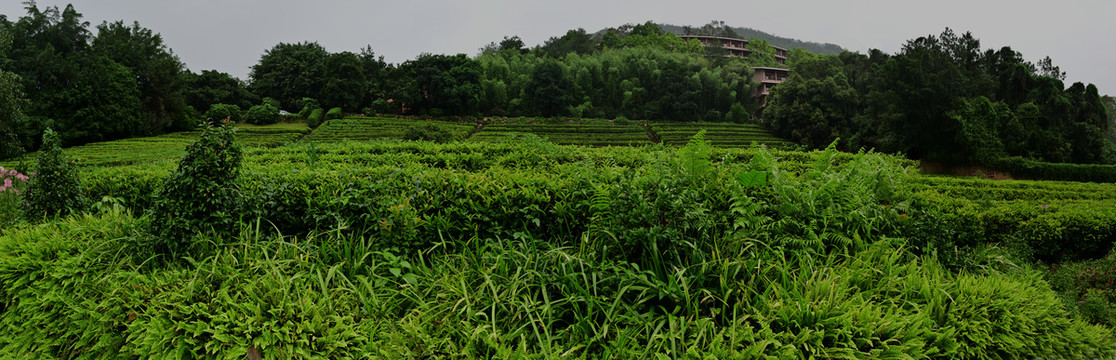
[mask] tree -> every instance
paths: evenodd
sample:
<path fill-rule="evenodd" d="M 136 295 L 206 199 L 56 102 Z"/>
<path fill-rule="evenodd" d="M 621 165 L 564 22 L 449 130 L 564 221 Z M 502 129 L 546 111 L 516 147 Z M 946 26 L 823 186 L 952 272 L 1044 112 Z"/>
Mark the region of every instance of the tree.
<path fill-rule="evenodd" d="M 1038 74 L 1040 75 L 1049 77 L 1064 81 L 1066 77 L 1067 73 L 1063 71 L 1057 66 L 1053 65 L 1052 59 L 1048 56 L 1038 62 Z"/>
<path fill-rule="evenodd" d="M 478 62 L 461 53 L 453 56 L 423 54 L 414 60 L 408 61 L 401 65 L 398 71 L 401 79 L 396 99 L 401 100 L 420 114 L 442 115 L 446 114 L 471 115 L 476 111 L 480 96 L 480 82 L 482 70 Z"/>
<path fill-rule="evenodd" d="M 525 89 L 525 93 L 528 104 L 535 114 L 546 117 L 565 115 L 569 113 L 567 109 L 573 102 L 574 83 L 566 74 L 565 70 L 559 62 L 554 60 L 546 60 L 535 68 Z"/>
<path fill-rule="evenodd" d="M 258 102 L 259 98 L 250 92 L 244 82 L 226 73 L 210 70 L 204 70 L 197 74 L 187 71 L 182 75 L 185 86 L 185 98 L 187 105 L 191 106 L 199 113 L 206 113 L 213 104 L 229 104 L 236 105 L 242 108 L 250 108 L 253 104 Z"/>
<path fill-rule="evenodd" d="M 8 159 L 22 154 L 24 150 L 23 146 L 24 140 L 19 136 L 25 127 L 26 121 L 24 111 L 29 105 L 22 89 L 22 81 L 18 75 L 11 72 L 0 70 L 0 159 Z M 5 59 L 11 39 L 8 29 L 8 23 L 6 19 L 0 19 L 0 60 Z"/>
<path fill-rule="evenodd" d="M 124 138 L 142 134 L 143 125 L 141 114 L 140 92 L 136 83 L 136 77 L 130 69 L 104 56 L 93 56 L 84 60 L 82 66 L 85 70 L 77 77 L 75 86 L 65 90 L 60 90 L 47 96 L 54 99 L 53 103 L 66 103 L 72 113 L 56 116 L 55 121 L 65 142 L 76 144 Z"/>
<path fill-rule="evenodd" d="M 1108 116 L 1106 129 L 1107 129 L 1105 134 L 1107 139 L 1115 145 L 1116 145 L 1116 98 L 1110 95 L 1101 96 L 1101 101 L 1105 108 Z"/>
<path fill-rule="evenodd" d="M 523 41 L 517 36 L 513 36 L 509 37 L 505 36 L 499 44 L 498 50 L 502 52 L 507 51 L 523 54 L 527 53 L 529 51 Z"/>
<path fill-rule="evenodd" d="M 0 70 L 0 159 L 8 159 L 22 154 L 24 150 L 23 145 L 24 141 L 18 136 L 25 125 L 24 109 L 29 105 L 22 91 L 19 76 L 13 73 Z"/>
<path fill-rule="evenodd" d="M 764 110 L 763 119 L 776 134 L 815 149 L 823 149 L 839 137 L 843 139 L 840 147 L 849 150 L 849 140 L 854 132 L 853 120 L 858 110 L 859 97 L 856 91 L 849 83 L 843 71 L 843 64 L 837 56 L 808 54 L 810 56 L 796 55 L 793 70 L 788 79 L 771 90 L 767 106 Z"/>
<path fill-rule="evenodd" d="M 351 52 L 342 52 L 328 55 L 325 60 L 324 69 L 324 83 L 319 96 L 320 104 L 326 108 L 339 107 L 353 111 L 360 109 L 369 85 L 364 72 L 364 64 L 358 55 Z M 287 103 L 292 107 L 295 103 Z"/>
<path fill-rule="evenodd" d="M 121 20 L 113 23 L 103 23 L 97 27 L 98 33 L 91 44 L 94 53 L 108 58 L 130 69 L 135 77 L 138 88 L 142 114 L 141 134 L 155 134 L 171 128 L 183 129 L 185 119 L 183 112 L 186 106 L 182 76 L 184 69 L 183 63 L 166 48 L 160 35 L 140 26 L 137 22 L 127 27 Z"/>
<path fill-rule="evenodd" d="M 370 45 L 363 48 L 357 58 L 360 60 L 364 76 L 365 88 L 362 104 L 372 104 L 376 101 L 385 101 L 387 94 L 387 83 L 393 68 L 385 62 L 383 56 L 376 56 Z"/>
<path fill-rule="evenodd" d="M 541 54 L 555 58 L 564 57 L 567 53 L 587 54 L 592 53 L 596 46 L 592 38 L 584 29 L 580 28 L 574 30 L 569 30 L 566 34 L 561 37 L 552 37 L 545 42 L 540 49 Z"/>
<path fill-rule="evenodd" d="M 293 107 L 296 101 L 304 97 L 320 98 L 320 90 L 325 84 L 326 61 L 329 55 L 322 46 L 315 42 L 293 43 L 295 44 L 280 43 L 265 52 L 258 63 L 251 68 L 249 89 L 259 98 L 270 97 L 279 100 L 284 108 Z"/>

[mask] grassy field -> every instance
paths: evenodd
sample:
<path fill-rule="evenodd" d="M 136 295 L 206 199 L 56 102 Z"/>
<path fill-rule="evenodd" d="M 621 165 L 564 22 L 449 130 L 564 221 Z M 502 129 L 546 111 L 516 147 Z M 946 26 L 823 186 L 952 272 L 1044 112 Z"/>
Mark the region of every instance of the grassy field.
<path fill-rule="evenodd" d="M 912 359 L 1111 358 L 1115 346 L 1116 256 L 1116 184 L 990 180 L 919 175 L 916 162 L 885 155 L 717 146 L 713 128 L 706 129 L 706 141 L 686 142 L 685 146 L 612 146 L 569 131 L 586 146 L 561 146 L 550 136 L 511 137 L 516 141 L 488 141 L 477 136 L 499 129 L 531 128 L 530 134 L 555 134 L 554 127 L 625 128 L 600 121 L 576 125 L 488 123 L 465 142 L 399 141 L 413 124 L 397 119 L 348 119 L 326 123 L 297 143 L 288 132 L 257 129 L 256 146 L 248 147 L 236 182 L 238 227 L 230 232 L 198 231 L 187 253 L 170 256 L 155 250 L 149 210 L 186 144 L 172 135 L 71 148 L 66 153 L 84 161 L 79 173 L 91 198 L 102 200 L 80 215 L 37 223 L 7 221 L 0 238 L 0 357 L 115 358 L 593 358 L 908 358 Z M 0 192 L 0 215 L 18 213 L 12 192 Z M 253 129 L 240 129 L 243 143 Z"/>

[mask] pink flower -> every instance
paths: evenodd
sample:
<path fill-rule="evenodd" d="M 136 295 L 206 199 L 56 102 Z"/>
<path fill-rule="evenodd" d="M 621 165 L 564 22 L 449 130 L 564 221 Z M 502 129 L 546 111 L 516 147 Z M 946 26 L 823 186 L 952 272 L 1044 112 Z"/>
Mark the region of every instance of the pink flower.
<path fill-rule="evenodd" d="M 13 186 L 11 178 L 6 178 L 4 181 L 4 187 L 11 187 Z"/>

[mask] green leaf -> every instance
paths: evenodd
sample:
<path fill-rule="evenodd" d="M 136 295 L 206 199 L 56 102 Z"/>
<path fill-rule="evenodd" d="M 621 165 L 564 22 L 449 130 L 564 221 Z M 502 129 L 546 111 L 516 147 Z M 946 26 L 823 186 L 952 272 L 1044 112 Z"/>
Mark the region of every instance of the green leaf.
<path fill-rule="evenodd" d="M 766 171 L 751 171 L 749 172 L 741 172 L 736 178 L 737 182 L 746 188 L 757 188 L 767 186 L 768 182 L 767 175 L 768 175 Z"/>

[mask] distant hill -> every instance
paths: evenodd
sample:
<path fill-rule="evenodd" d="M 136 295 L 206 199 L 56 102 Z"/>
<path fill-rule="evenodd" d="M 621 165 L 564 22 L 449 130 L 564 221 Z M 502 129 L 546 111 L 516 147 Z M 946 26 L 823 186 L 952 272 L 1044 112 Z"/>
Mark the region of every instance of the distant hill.
<path fill-rule="evenodd" d="M 733 29 L 742 39 L 758 38 L 763 39 L 775 46 L 790 49 L 801 47 L 811 52 L 821 54 L 838 54 L 845 50 L 845 49 L 838 45 L 830 43 L 820 43 L 781 37 L 757 30 L 743 27 L 734 27 Z M 659 24 L 663 31 L 673 33 L 677 35 L 685 34 L 682 26 L 666 24 Z"/>

